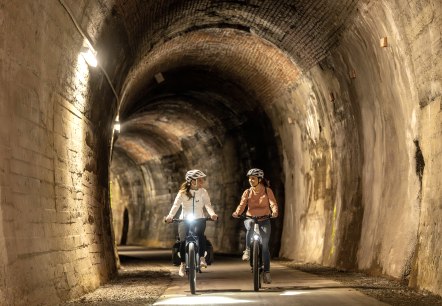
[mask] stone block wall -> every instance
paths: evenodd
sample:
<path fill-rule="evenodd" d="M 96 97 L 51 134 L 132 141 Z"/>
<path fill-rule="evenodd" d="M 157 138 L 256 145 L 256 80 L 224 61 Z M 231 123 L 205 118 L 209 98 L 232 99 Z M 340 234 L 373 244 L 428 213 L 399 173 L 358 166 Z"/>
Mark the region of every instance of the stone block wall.
<path fill-rule="evenodd" d="M 282 127 L 282 142 L 286 144 L 291 137 L 296 141 L 293 150 L 285 145 L 286 195 L 286 210 L 296 212 L 285 218 L 281 254 L 303 262 L 314 262 L 344 268 L 365 270 L 373 274 L 381 274 L 407 281 L 410 285 L 441 294 L 439 221 L 441 192 L 437 159 L 439 155 L 441 67 L 440 55 L 441 51 L 441 4 L 436 1 L 423 1 L 406 5 L 401 2 L 387 1 L 383 2 L 361 2 L 353 24 L 343 33 L 340 44 L 327 58 L 303 75 L 294 92 L 294 100 L 318 101 L 316 116 L 323 129 L 326 150 L 330 152 L 326 160 L 332 176 L 325 175 L 325 186 L 332 186 L 330 198 L 322 194 L 323 203 L 315 201 L 311 193 L 299 194 L 287 192 L 291 186 L 317 194 L 321 176 L 315 176 L 316 171 L 323 172 L 313 158 L 316 154 L 310 154 L 320 147 L 318 141 L 312 141 L 311 129 L 297 128 L 296 124 L 290 129 Z M 387 36 L 387 46 L 381 46 L 380 40 Z M 289 244 L 292 238 L 296 244 Z M 309 230 L 309 222 L 314 230 Z"/>
<path fill-rule="evenodd" d="M 104 77 L 90 69 L 80 54 L 83 40 L 66 12 L 58 1 L 26 1 L 26 3 L 4 2 L 0 5 L 0 71 L 0 222 L 0 300 L 2 305 L 55 305 L 71 297 L 78 296 L 95 288 L 110 278 L 116 270 L 110 221 L 108 189 L 106 177 L 111 129 L 97 134 L 99 122 L 93 120 L 91 109 L 94 104 L 99 108 L 101 103 L 112 104 L 113 96 Z M 101 101 L 94 100 L 88 81 L 101 87 Z M 103 122 L 111 120 L 112 113 L 103 116 Z"/>

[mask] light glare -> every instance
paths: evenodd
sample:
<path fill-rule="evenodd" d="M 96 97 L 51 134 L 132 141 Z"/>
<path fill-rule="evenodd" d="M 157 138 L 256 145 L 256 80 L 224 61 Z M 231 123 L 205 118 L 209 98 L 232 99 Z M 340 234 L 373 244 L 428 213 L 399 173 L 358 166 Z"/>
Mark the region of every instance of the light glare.
<path fill-rule="evenodd" d="M 153 305 L 205 305 L 226 304 L 233 304 L 250 303 L 254 302 L 250 300 L 241 300 L 228 297 L 216 296 L 185 296 L 179 297 L 169 298 L 158 302 Z"/>
<path fill-rule="evenodd" d="M 307 293 L 306 291 L 285 291 L 279 295 L 288 296 L 299 295 Z"/>
<path fill-rule="evenodd" d="M 83 52 L 81 53 L 84 58 L 89 65 L 93 67 L 96 67 L 98 63 L 96 57 L 90 49 L 89 49 L 85 52 Z"/>

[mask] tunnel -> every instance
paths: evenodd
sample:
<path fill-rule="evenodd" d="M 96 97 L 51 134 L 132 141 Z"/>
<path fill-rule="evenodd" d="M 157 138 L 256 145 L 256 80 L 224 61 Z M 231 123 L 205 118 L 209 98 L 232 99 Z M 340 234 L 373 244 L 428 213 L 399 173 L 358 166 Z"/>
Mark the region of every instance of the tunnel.
<path fill-rule="evenodd" d="M 442 183 L 441 178 L 442 126 L 442 3 L 437 0 L 333 0 L 195 0 L 183 1 L 99 0 L 95 1 L 41 0 L 20 2 L 0 1 L 1 42 L 0 47 L 0 138 L 0 300 L 9 305 L 55 305 L 86 294 L 115 277 L 119 266 L 117 246 L 124 244 L 167 249 L 175 242 L 176 227 L 163 223 L 188 169 L 200 169 L 207 174 L 205 185 L 219 220 L 207 225 L 206 234 L 217 253 L 240 254 L 244 248 L 243 224 L 231 216 L 248 184 L 246 175 L 248 168 L 262 168 L 277 199 L 280 215 L 272 221 L 271 256 L 394 279 L 414 288 L 442 296 Z M 87 62 L 86 52 L 94 53 L 97 63 Z"/>

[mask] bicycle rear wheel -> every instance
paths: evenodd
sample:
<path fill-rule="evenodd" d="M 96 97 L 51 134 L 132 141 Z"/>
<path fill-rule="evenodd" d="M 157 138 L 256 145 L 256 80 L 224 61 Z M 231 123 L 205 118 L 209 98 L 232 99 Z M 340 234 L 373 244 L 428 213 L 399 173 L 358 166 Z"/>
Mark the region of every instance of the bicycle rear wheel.
<path fill-rule="evenodd" d="M 253 243 L 253 267 L 252 265 L 253 273 L 254 291 L 259 291 L 260 285 L 260 279 L 259 253 L 259 242 L 256 240 L 254 240 Z"/>
<path fill-rule="evenodd" d="M 188 253 L 189 265 L 189 278 L 190 288 L 191 294 L 195 294 L 196 288 L 196 263 L 195 246 L 193 242 L 191 242 L 188 247 L 189 247 Z"/>

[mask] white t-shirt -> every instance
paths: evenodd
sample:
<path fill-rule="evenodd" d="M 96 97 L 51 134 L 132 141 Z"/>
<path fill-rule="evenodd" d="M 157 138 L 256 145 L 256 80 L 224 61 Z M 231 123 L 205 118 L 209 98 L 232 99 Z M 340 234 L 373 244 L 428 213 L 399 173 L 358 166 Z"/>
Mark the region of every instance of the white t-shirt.
<path fill-rule="evenodd" d="M 193 197 L 189 198 L 185 192 L 179 192 L 176 197 L 168 215 L 174 217 L 180 206 L 182 206 L 182 210 L 179 218 L 182 219 L 186 218 L 189 214 L 193 214 L 195 218 L 204 218 L 205 216 L 203 210 L 204 206 L 211 217 L 215 214 L 215 213 L 212 207 L 209 196 L 207 190 L 203 188 L 199 188 L 198 190 L 189 190 Z"/>

